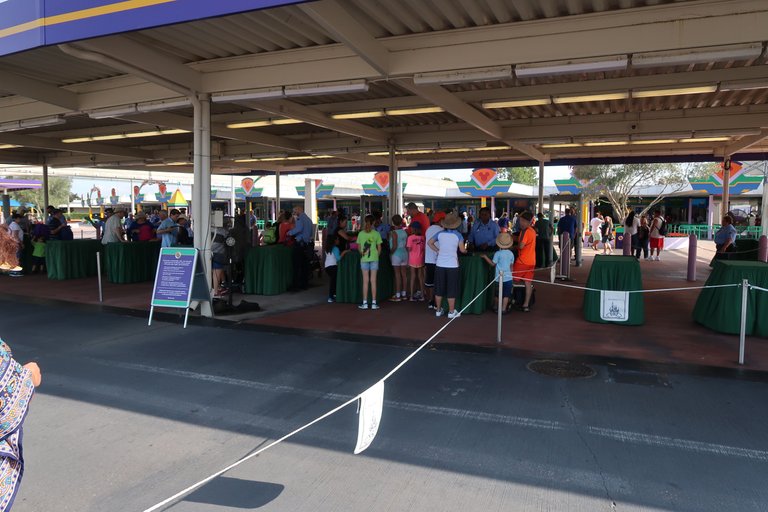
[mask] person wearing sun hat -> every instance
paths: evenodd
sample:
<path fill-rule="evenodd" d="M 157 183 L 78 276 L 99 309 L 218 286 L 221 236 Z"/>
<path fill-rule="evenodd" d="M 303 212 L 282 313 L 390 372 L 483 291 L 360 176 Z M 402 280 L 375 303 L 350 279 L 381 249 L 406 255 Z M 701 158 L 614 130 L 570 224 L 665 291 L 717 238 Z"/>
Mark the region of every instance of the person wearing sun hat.
<path fill-rule="evenodd" d="M 460 274 L 458 258 L 458 252 L 466 253 L 463 237 L 457 230 L 462 220 L 452 213 L 447 215 L 442 219 L 441 224 L 444 230 L 439 232 L 428 241 L 429 247 L 437 253 L 435 275 L 436 317 L 443 316 L 443 298 L 447 298 L 448 306 L 448 319 L 459 318 L 460 314 L 455 308 L 455 303 L 460 291 Z"/>
<path fill-rule="evenodd" d="M 496 244 L 499 249 L 493 256 L 492 261 L 485 253 L 481 257 L 490 265 L 495 265 L 495 274 L 497 281 L 499 275 L 502 275 L 502 295 L 503 297 L 502 310 L 506 314 L 512 296 L 513 284 L 513 278 L 512 269 L 515 259 L 514 255 L 510 249 L 513 245 L 513 238 L 509 232 L 501 232 L 496 239 Z M 498 312 L 498 291 L 494 296 L 494 312 Z"/>
<path fill-rule="evenodd" d="M 436 309 L 436 305 L 434 299 L 434 288 L 437 253 L 427 243 L 425 246 L 425 293 L 429 309 Z M 433 213 L 432 224 L 426 229 L 425 236 L 427 242 L 443 230 L 441 223 L 446 215 L 444 211 L 437 211 Z"/>

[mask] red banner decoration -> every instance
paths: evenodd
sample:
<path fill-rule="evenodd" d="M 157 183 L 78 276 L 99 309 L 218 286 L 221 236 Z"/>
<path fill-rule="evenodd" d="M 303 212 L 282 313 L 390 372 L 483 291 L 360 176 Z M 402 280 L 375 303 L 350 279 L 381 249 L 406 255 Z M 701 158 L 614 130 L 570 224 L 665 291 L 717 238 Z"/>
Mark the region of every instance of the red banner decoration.
<path fill-rule="evenodd" d="M 166 196 L 167 191 L 167 187 L 166 184 L 161 182 L 161 183 L 158 184 L 158 188 L 160 193 L 162 197 Z"/>
<path fill-rule="evenodd" d="M 139 186 L 134 185 L 133 188 L 134 196 L 138 196 L 140 194 L 140 190 Z"/>
<path fill-rule="evenodd" d="M 382 191 L 388 190 L 390 179 L 390 175 L 388 171 L 383 171 L 375 174 L 374 179 L 375 183 L 379 186 Z"/>
<path fill-rule="evenodd" d="M 251 190 L 253 189 L 255 181 L 251 178 L 245 178 L 241 180 L 241 186 L 246 196 L 250 196 Z"/>
<path fill-rule="evenodd" d="M 472 174 L 472 179 L 483 189 L 487 189 L 490 184 L 494 181 L 497 175 L 496 171 L 494 169 L 486 168 L 481 168 L 475 170 Z"/>

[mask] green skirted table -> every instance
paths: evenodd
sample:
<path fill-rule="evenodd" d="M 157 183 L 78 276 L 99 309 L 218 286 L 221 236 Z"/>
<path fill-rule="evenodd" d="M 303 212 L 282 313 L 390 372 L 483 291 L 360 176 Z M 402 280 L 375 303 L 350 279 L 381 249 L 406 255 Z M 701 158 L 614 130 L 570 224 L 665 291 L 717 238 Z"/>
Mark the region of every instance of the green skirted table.
<path fill-rule="evenodd" d="M 485 288 L 494 277 L 494 266 L 490 265 L 482 259 L 482 253 L 476 253 L 469 255 L 463 255 L 459 257 L 459 261 L 461 276 L 461 284 L 460 293 L 456 303 L 456 309 L 460 310 Z M 494 287 L 492 286 L 465 311 L 464 314 L 481 314 L 488 310 L 493 304 Z M 486 253 L 489 258 L 493 259 L 493 253 Z"/>
<path fill-rule="evenodd" d="M 589 288 L 610 291 L 627 291 L 642 290 L 642 275 L 638 260 L 631 256 L 609 256 L 597 255 L 594 259 L 586 285 Z M 644 306 L 643 293 L 634 293 L 629 295 L 629 311 L 628 320 L 621 322 L 609 321 L 601 319 L 601 293 L 596 291 L 586 291 L 584 299 L 584 316 L 587 321 L 598 323 L 609 323 L 623 325 L 642 325 L 644 321 Z"/>
<path fill-rule="evenodd" d="M 278 295 L 286 292 L 292 283 L 293 277 L 292 248 L 279 244 L 251 248 L 247 255 L 245 265 L 245 290 L 247 294 L 270 295 Z"/>
<path fill-rule="evenodd" d="M 740 334 L 742 291 L 741 287 L 728 287 L 726 288 L 706 288 L 701 291 L 693 312 L 693 319 L 698 323 L 717 332 L 732 334 Z M 742 261 L 727 261 L 717 260 L 705 285 L 741 284 L 743 279 L 747 279 L 750 284 L 768 289 L 768 264 L 762 262 Z M 750 290 L 748 296 L 746 335 L 768 337 L 768 292 Z"/>
<path fill-rule="evenodd" d="M 729 256 L 729 260 L 747 261 L 758 262 L 759 246 L 759 240 L 755 239 L 741 238 L 736 240 L 735 248 L 735 252 Z"/>
<path fill-rule="evenodd" d="M 64 241 L 52 240 L 46 243 L 46 262 L 48 279 L 61 280 L 76 279 L 97 276 L 97 269 L 96 254 L 103 251 L 100 240 L 80 240 Z"/>
<path fill-rule="evenodd" d="M 349 251 L 338 264 L 337 279 L 337 303 L 362 303 L 362 272 L 360 268 L 361 254 L 357 251 Z M 394 271 L 388 256 L 381 255 L 379 259 L 379 269 L 377 275 L 377 302 L 382 303 L 388 300 L 394 293 Z M 372 292 L 370 290 L 368 300 Z"/>
<path fill-rule="evenodd" d="M 110 283 L 123 284 L 153 281 L 155 276 L 161 245 L 159 241 L 148 241 L 150 242 L 110 243 L 105 246 L 105 263 L 107 278 Z"/>

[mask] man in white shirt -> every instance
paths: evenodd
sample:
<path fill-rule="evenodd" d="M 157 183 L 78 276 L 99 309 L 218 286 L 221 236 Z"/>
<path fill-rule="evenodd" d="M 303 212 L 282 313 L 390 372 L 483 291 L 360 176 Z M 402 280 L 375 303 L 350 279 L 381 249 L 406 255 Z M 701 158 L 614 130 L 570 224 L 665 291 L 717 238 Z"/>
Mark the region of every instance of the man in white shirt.
<path fill-rule="evenodd" d="M 19 222 L 21 218 L 21 214 L 15 213 L 10 218 L 10 222 L 8 226 L 11 236 L 17 242 L 16 257 L 17 257 L 18 265 L 21 265 L 23 249 L 24 233 L 20 226 Z M 14 272 L 12 277 L 21 277 L 21 272 Z"/>
<path fill-rule="evenodd" d="M 650 227 L 650 261 L 660 261 L 660 253 L 664 246 L 664 236 L 661 232 L 664 224 L 664 219 L 662 218 L 660 210 L 655 210 L 653 216 Z M 654 258 L 654 250 L 657 252 Z"/>
<path fill-rule="evenodd" d="M 591 219 L 590 223 L 592 238 L 592 246 L 593 250 L 598 250 L 598 245 L 602 237 L 601 231 L 601 227 L 604 221 L 602 213 L 598 212 L 595 217 Z"/>
<path fill-rule="evenodd" d="M 124 231 L 122 221 L 126 214 L 125 210 L 119 209 L 112 215 L 106 221 L 102 238 L 102 244 L 105 244 L 119 242 L 124 242 Z"/>

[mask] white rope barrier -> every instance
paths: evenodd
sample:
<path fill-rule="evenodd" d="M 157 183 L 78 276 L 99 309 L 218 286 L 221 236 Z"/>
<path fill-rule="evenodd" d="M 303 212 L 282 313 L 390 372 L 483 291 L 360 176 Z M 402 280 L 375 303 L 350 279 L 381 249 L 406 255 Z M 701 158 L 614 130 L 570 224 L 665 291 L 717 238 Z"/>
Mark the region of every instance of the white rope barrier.
<path fill-rule="evenodd" d="M 232 464 L 201 480 L 157 504 L 143 511 L 145 512 L 154 512 L 159 510 L 194 491 L 218 477 L 290 438 L 350 405 L 362 397 L 364 391 L 315 419 L 239 460 Z M 421 345 L 410 354 L 399 364 L 377 382 L 386 381 L 425 348 L 454 321 L 462 315 L 452 318 Z M 494 279 L 480 292 L 459 311 L 461 315 L 478 299 L 497 281 Z"/>
<path fill-rule="evenodd" d="M 743 284 L 737 283 L 735 284 L 713 285 L 708 285 L 693 287 L 684 287 L 661 289 L 630 290 L 626 293 L 643 293 L 666 292 L 679 291 L 694 290 L 735 287 L 741 287 Z M 609 290 L 605 290 L 583 286 L 558 283 L 552 283 L 547 281 L 537 280 L 531 280 L 532 282 L 568 288 L 594 292 L 611 291 Z"/>
<path fill-rule="evenodd" d="M 768 289 L 760 287 L 753 285 L 749 285 L 750 289 L 758 290 L 759 291 L 768 292 Z"/>

